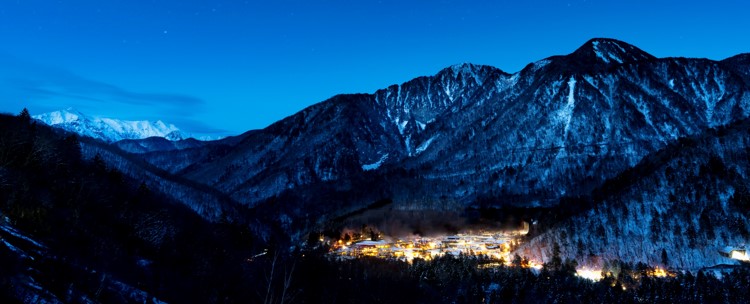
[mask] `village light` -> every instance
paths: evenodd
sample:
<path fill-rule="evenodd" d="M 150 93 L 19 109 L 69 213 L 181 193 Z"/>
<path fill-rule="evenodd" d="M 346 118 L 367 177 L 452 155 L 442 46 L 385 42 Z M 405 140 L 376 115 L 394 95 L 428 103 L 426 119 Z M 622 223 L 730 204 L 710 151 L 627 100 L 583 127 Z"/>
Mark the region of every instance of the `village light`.
<path fill-rule="evenodd" d="M 430 237 L 417 236 L 405 239 L 397 238 L 393 241 L 387 237 L 378 241 L 362 240 L 358 237 L 351 241 L 347 241 L 345 246 L 341 239 L 334 241 L 335 246 L 331 248 L 332 254 L 338 254 L 342 256 L 357 257 L 371 256 L 381 258 L 403 260 L 410 263 L 416 258 L 431 260 L 436 257 L 448 255 L 487 256 L 496 259 L 502 259 L 510 266 L 511 260 L 509 253 L 510 236 L 514 232 L 498 232 L 494 234 L 484 232 L 480 234 L 464 234 Z M 542 269 L 541 265 L 525 260 L 523 267 L 537 269 Z"/>
<path fill-rule="evenodd" d="M 414 257 L 414 253 L 411 251 L 406 251 L 405 254 L 405 256 L 408 261 L 412 261 Z"/>
<path fill-rule="evenodd" d="M 602 279 L 602 274 L 601 270 L 594 270 L 588 269 L 582 268 L 584 269 L 577 269 L 576 272 L 576 276 L 593 281 L 598 281 Z"/>
<path fill-rule="evenodd" d="M 666 277 L 668 274 L 665 269 L 664 269 L 657 267 L 654 270 L 649 273 L 651 276 L 658 277 Z"/>
<path fill-rule="evenodd" d="M 733 250 L 731 253 L 731 258 L 733 259 L 745 261 L 750 261 L 750 259 L 746 253 L 738 250 Z"/>

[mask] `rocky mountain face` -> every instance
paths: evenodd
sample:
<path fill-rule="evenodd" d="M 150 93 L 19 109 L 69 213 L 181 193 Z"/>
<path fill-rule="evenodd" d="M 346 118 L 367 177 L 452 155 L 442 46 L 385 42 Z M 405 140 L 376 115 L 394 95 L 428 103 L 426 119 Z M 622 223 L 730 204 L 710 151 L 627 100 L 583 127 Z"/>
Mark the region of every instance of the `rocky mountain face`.
<path fill-rule="evenodd" d="M 750 83 L 750 53 L 744 53 L 726 59 L 721 61 L 721 63 L 724 67 L 733 71 L 737 73 L 742 76 L 746 83 Z"/>
<path fill-rule="evenodd" d="M 69 109 L 36 115 L 33 118 L 52 126 L 85 136 L 94 138 L 108 142 L 114 142 L 126 139 L 143 139 L 151 137 L 159 137 L 174 141 L 180 140 L 185 138 L 184 134 L 176 127 L 171 124 L 167 124 L 161 121 L 152 122 L 150 121 L 129 121 L 107 118 L 90 117 L 72 108 L 67 108 Z"/>
<path fill-rule="evenodd" d="M 340 95 L 310 107 L 265 129 L 248 132 L 237 145 L 219 155 L 196 153 L 194 158 L 179 159 L 188 167 L 155 162 L 156 166 L 185 168 L 175 173 L 211 186 L 250 206 L 286 191 L 313 184 L 348 180 L 365 172 L 380 176 L 395 168 L 413 169 L 424 184 L 445 185 L 428 199 L 448 198 L 466 205 L 480 196 L 524 197 L 517 203 L 542 205 L 553 203 L 560 197 L 586 191 L 637 163 L 644 157 L 680 137 L 692 135 L 707 128 L 726 124 L 746 116 L 750 99 L 741 69 L 734 61 L 743 61 L 740 57 L 722 62 L 699 59 L 670 58 L 658 59 L 626 43 L 609 39 L 593 39 L 569 55 L 552 57 L 530 64 L 520 72 L 508 74 L 492 67 L 466 64 L 449 67 L 430 77 L 422 77 L 369 94 Z"/>

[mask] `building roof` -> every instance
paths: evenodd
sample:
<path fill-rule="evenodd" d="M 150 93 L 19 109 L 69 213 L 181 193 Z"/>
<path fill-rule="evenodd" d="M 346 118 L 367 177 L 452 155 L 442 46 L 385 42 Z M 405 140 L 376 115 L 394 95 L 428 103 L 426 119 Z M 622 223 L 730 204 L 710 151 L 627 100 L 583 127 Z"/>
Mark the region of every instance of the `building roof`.
<path fill-rule="evenodd" d="M 383 240 L 379 241 L 363 241 L 356 243 L 352 244 L 355 246 L 372 246 L 385 245 L 389 244 L 385 241 Z"/>
<path fill-rule="evenodd" d="M 731 246 L 726 246 L 718 250 L 722 253 L 731 254 L 732 251 L 740 251 L 744 252 L 747 250 L 744 248 L 737 247 Z"/>

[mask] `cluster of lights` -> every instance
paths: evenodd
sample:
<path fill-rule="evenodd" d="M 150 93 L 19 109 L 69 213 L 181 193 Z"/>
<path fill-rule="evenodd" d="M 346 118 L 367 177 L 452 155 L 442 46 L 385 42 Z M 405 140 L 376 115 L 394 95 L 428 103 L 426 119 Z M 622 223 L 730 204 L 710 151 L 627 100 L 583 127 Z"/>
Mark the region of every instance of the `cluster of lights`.
<path fill-rule="evenodd" d="M 402 260 L 411 262 L 416 258 L 427 260 L 446 255 L 454 255 L 485 256 L 498 261 L 503 260 L 505 266 L 513 266 L 511 259 L 509 242 L 512 236 L 507 233 L 482 233 L 480 234 L 461 234 L 448 236 L 428 237 L 413 237 L 391 241 L 382 240 L 376 241 L 357 239 L 350 241 L 337 240 L 331 244 L 331 250 L 330 254 L 344 258 L 371 257 Z M 581 268 L 576 270 L 576 276 L 596 282 L 603 279 L 602 269 Z M 661 278 L 675 275 L 660 267 L 656 267 L 646 272 L 648 276 Z M 521 262 L 520 267 L 540 270 L 544 265 L 525 259 Z M 480 268 L 490 268 L 504 266 L 498 262 L 481 264 Z M 734 253 L 731 258 L 749 260 L 747 255 Z M 327 242 L 322 236 L 320 242 Z"/>
<path fill-rule="evenodd" d="M 604 277 L 601 269 L 580 268 L 576 270 L 576 276 L 593 281 L 601 281 Z M 654 268 L 647 271 L 646 275 L 650 277 L 656 277 L 660 278 L 669 277 L 675 277 L 674 273 L 671 273 L 665 269 L 658 266 Z M 638 276 L 635 277 L 638 278 Z"/>
<path fill-rule="evenodd" d="M 497 260 L 504 259 L 507 263 L 510 259 L 510 248 L 509 244 L 510 236 L 504 233 L 482 233 L 480 234 L 461 234 L 448 236 L 428 237 L 421 237 L 417 236 L 389 241 L 354 240 L 353 242 L 346 242 L 339 240 L 331 244 L 331 253 L 338 256 L 347 257 L 361 257 L 365 256 L 405 260 L 409 262 L 416 258 L 430 260 L 436 257 L 446 255 L 461 255 L 486 256 Z M 532 266 L 530 262 L 528 267 Z M 321 238 L 322 242 L 326 241 Z"/>
<path fill-rule="evenodd" d="M 664 269 L 659 267 L 655 267 L 654 269 L 647 272 L 648 275 L 654 277 L 662 277 L 673 276 L 675 275 L 671 274 Z"/>

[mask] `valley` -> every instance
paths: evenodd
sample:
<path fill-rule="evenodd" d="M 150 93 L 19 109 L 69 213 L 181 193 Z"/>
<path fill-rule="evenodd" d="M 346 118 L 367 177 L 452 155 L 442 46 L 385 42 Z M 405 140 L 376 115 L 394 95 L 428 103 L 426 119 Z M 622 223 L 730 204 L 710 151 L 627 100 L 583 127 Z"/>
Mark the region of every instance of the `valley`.
<path fill-rule="evenodd" d="M 628 299 L 635 301 L 712 299 L 730 301 L 739 296 L 734 282 L 749 283 L 746 249 L 750 235 L 750 63 L 745 53 L 724 60 L 659 58 L 617 39 L 591 39 L 569 54 L 543 58 L 512 74 L 487 65 L 460 64 L 367 94 L 341 94 L 308 107 L 265 128 L 210 141 L 187 139 L 172 125 L 145 122 L 96 120 L 71 112 L 30 117 L 28 111 L 0 117 L 0 185 L 3 197 L 0 254 L 6 264 L 21 265 L 0 281 L 16 297 L 74 300 L 101 299 L 117 302 L 148 298 L 175 303 L 198 299 L 221 303 L 220 294 L 233 294 L 239 299 L 285 302 L 295 293 L 312 303 L 334 298 L 429 302 L 515 298 L 560 297 L 570 301 Z M 83 284 L 78 288 L 63 285 L 58 269 L 70 269 Z M 189 271 L 212 283 L 206 286 L 190 278 Z M 117 126 L 144 126 L 114 134 Z M 31 255 L 20 246 L 36 250 Z M 393 289 L 394 295 L 377 293 Z"/>

